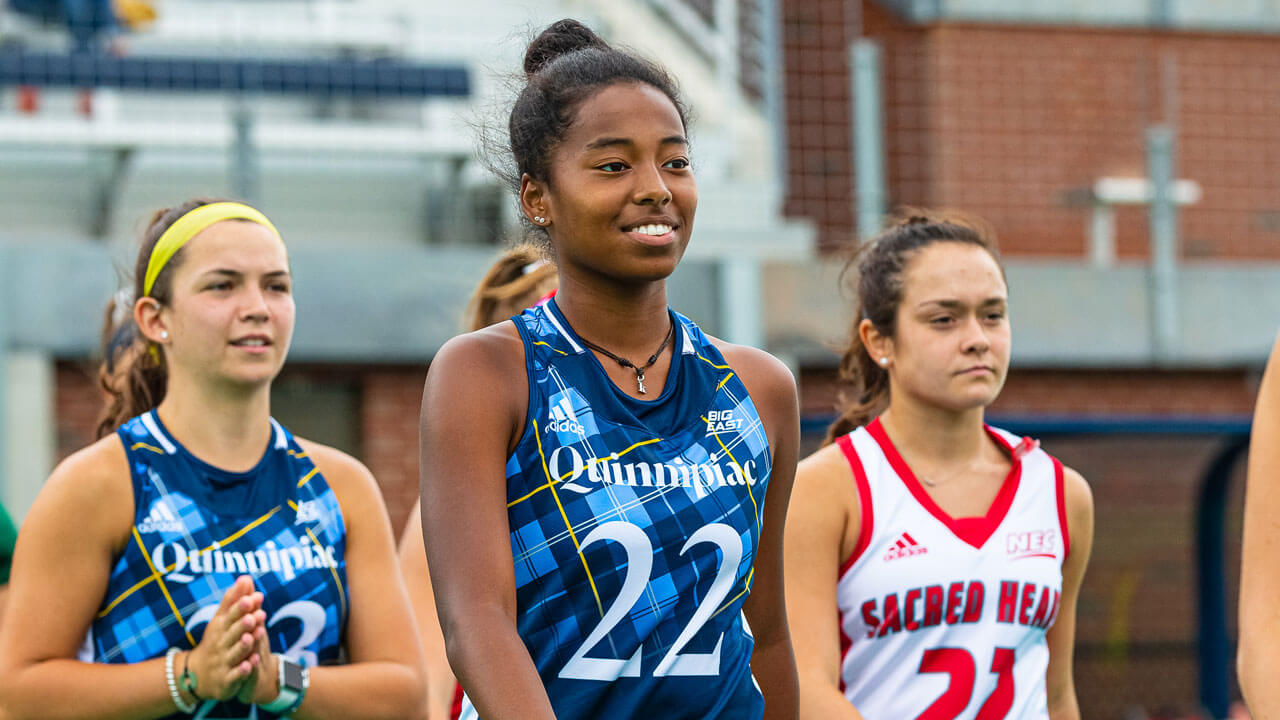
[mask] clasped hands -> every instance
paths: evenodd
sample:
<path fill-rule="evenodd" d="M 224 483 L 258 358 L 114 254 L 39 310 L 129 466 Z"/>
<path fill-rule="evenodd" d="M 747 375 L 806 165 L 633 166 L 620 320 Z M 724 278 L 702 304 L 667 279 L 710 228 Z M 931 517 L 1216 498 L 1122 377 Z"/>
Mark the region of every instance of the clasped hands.
<path fill-rule="evenodd" d="M 194 674 L 194 696 L 188 683 L 179 682 L 180 690 L 187 701 L 217 700 L 224 701 L 234 699 L 246 704 L 256 705 L 270 703 L 279 693 L 277 658 L 271 653 L 266 630 L 266 614 L 262 608 L 263 594 L 255 589 L 253 578 L 242 574 L 225 593 L 214 615 L 210 620 L 199 643 L 181 658 L 182 668 Z"/>

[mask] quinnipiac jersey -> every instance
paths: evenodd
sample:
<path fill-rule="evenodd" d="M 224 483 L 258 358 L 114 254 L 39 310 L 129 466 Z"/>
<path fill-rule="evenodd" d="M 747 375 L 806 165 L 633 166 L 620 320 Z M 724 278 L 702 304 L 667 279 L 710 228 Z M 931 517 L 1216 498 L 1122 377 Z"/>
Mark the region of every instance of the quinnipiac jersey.
<path fill-rule="evenodd" d="M 633 399 L 614 386 L 594 354 L 586 350 L 552 300 L 513 318 L 524 344 L 529 384 L 527 428 L 507 465 L 508 512 L 517 592 L 518 630 L 539 673 L 558 718 L 727 718 L 746 720 L 763 716 L 763 698 L 748 666 L 754 644 L 741 609 L 750 587 L 771 463 L 769 445 L 758 414 L 740 379 L 693 321 L 668 311 L 675 328 L 672 364 L 663 392 L 652 400 Z M 477 717 L 469 698 L 464 700 L 463 719 Z"/>
<path fill-rule="evenodd" d="M 241 574 L 251 575 L 262 593 L 270 648 L 308 666 L 337 662 L 346 617 L 345 524 L 336 497 L 321 474 L 290 433 L 272 419 L 271 444 L 256 467 L 244 473 L 230 473 L 200 461 L 173 438 L 153 411 L 129 420 L 118 431 L 130 464 L 136 515 L 127 546 L 111 571 L 106 593 L 80 653 L 81 661 L 107 663 L 134 663 L 163 656 L 171 646 L 187 651 L 198 643 L 227 590 Z M 207 718 L 277 718 L 276 714 L 239 703 L 206 701 L 195 716 Z M 174 673 L 182 671 L 180 657 Z"/>
<path fill-rule="evenodd" d="M 1062 588 L 1062 565 L 1069 551 L 1061 463 L 1040 449 L 1036 441 L 988 427 L 989 436 L 1009 453 L 1013 466 L 985 517 L 953 519 L 936 505 L 894 447 L 878 419 L 837 440 L 853 470 L 861 511 L 861 532 L 854 551 L 840 569 L 837 592 L 842 648 L 840 675 L 843 692 L 867 720 L 1047 720 L 1046 673 L 1049 657 L 1046 634 L 1058 615 Z"/>

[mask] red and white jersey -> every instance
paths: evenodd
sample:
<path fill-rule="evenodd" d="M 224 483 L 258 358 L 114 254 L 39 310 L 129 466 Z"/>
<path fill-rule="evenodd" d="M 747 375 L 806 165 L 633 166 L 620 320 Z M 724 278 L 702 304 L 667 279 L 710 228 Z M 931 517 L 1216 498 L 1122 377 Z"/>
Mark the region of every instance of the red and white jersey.
<path fill-rule="evenodd" d="M 1048 718 L 1045 683 L 1049 654 L 1045 634 L 1057 616 L 1062 588 L 1062 565 L 1069 548 L 1063 493 L 1063 466 L 1032 441 L 988 426 L 989 435 L 1009 452 L 1013 466 L 985 517 L 953 519 L 934 503 L 876 420 L 837 440 L 852 468 L 861 507 L 861 532 L 855 549 L 840 569 L 837 597 L 842 638 L 841 681 L 843 692 L 867 720 L 1019 720 Z"/>

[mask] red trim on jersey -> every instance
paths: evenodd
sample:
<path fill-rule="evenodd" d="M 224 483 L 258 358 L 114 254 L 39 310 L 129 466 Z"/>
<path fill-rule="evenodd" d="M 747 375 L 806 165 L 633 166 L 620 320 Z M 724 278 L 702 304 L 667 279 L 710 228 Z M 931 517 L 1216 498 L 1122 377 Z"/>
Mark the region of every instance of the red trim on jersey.
<path fill-rule="evenodd" d="M 450 713 L 450 720 L 459 720 L 461 714 L 464 692 L 460 684 L 455 683 L 455 688 L 453 700 Z"/>
<path fill-rule="evenodd" d="M 1063 563 L 1070 551 L 1070 540 L 1067 520 L 1065 494 L 1064 469 L 1062 463 L 1055 457 L 1049 456 L 1053 463 L 1055 478 L 1057 509 L 1064 549 Z"/>
<path fill-rule="evenodd" d="M 1009 454 L 1012 464 L 1011 469 L 986 514 L 980 517 L 953 518 L 936 504 L 894 446 L 881 425 L 878 417 L 865 427 L 869 433 L 878 443 L 891 466 L 920 505 L 941 522 L 958 538 L 979 550 L 995 531 L 1007 514 L 1019 486 L 1022 466 L 1020 453 L 1015 453 L 1013 448 L 1003 437 L 988 426 L 984 426 L 989 436 Z"/>
<path fill-rule="evenodd" d="M 859 499 L 860 513 L 860 532 L 855 548 L 839 569 L 838 577 L 842 577 L 853 565 L 865 551 L 869 545 L 872 534 L 874 519 L 872 509 L 870 487 L 862 464 L 852 443 L 850 435 L 847 434 L 837 439 L 836 443 L 843 452 L 852 470 Z"/>

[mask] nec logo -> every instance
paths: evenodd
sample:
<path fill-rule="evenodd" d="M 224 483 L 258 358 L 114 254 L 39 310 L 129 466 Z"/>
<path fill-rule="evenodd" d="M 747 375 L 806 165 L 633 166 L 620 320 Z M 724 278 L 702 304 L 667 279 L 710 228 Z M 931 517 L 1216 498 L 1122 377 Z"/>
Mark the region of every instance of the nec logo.
<path fill-rule="evenodd" d="M 1058 531 L 1053 529 L 1009 533 L 1006 537 L 1006 554 L 1017 559 L 1032 557 L 1056 557 L 1060 545 Z"/>

